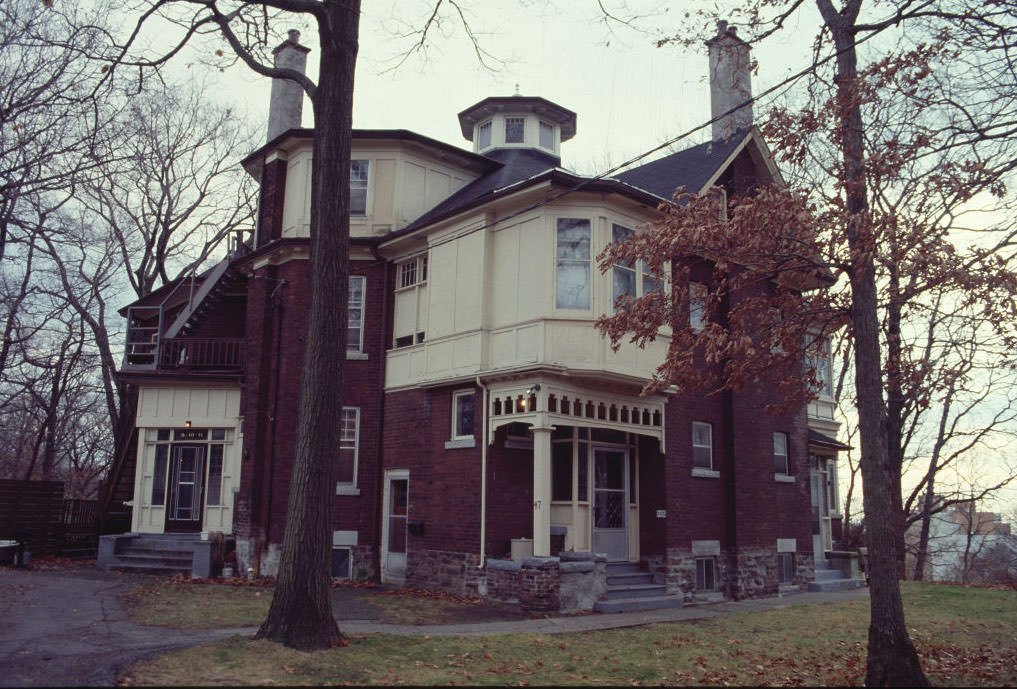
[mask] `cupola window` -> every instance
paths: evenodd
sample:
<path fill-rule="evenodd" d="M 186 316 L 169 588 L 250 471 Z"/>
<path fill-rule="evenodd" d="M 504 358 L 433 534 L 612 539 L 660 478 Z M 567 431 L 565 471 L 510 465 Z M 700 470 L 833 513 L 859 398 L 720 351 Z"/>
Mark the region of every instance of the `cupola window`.
<path fill-rule="evenodd" d="M 524 143 L 524 125 L 525 119 L 521 117 L 507 117 L 505 120 L 505 143 Z"/>
<path fill-rule="evenodd" d="M 477 137 L 478 149 L 482 150 L 491 146 L 491 136 L 492 126 L 490 121 L 481 124 L 478 128 L 478 133 Z"/>
<path fill-rule="evenodd" d="M 551 124 L 541 121 L 539 124 L 539 143 L 540 147 L 553 151 L 554 149 L 554 129 Z"/>

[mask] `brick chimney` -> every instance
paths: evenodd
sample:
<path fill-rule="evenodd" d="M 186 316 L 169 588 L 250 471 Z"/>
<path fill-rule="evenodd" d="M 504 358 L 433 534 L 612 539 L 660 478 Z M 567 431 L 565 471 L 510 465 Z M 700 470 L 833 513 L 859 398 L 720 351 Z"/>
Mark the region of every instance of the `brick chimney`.
<path fill-rule="evenodd" d="M 735 27 L 729 27 L 726 21 L 718 21 L 718 35 L 708 41 L 711 103 L 711 117 L 716 118 L 751 98 L 750 46 L 737 36 Z M 752 106 L 749 104 L 713 122 L 712 127 L 712 140 L 717 141 L 726 140 L 739 130 L 747 129 L 753 124 Z"/>
<path fill-rule="evenodd" d="M 267 140 L 270 141 L 287 130 L 300 127 L 304 94 L 302 86 L 292 80 L 276 78 L 272 81 Z M 306 58 L 311 49 L 299 44 L 300 33 L 298 30 L 289 30 L 288 39 L 273 50 L 274 66 L 278 68 L 289 68 L 304 74 L 306 67 Z"/>

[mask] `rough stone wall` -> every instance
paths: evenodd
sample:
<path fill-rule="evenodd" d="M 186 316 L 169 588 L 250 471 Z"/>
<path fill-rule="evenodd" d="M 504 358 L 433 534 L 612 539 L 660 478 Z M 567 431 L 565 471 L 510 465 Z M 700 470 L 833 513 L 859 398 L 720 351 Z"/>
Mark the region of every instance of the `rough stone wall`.
<path fill-rule="evenodd" d="M 669 594 L 682 595 L 683 599 L 688 602 L 703 598 L 708 594 L 727 594 L 732 574 L 732 568 L 729 563 L 729 557 L 722 551 L 719 555 L 711 556 L 695 555 L 690 549 L 678 548 L 670 548 L 665 562 L 656 563 L 657 572 L 663 571 L 665 585 Z M 713 557 L 715 562 L 715 591 L 696 591 L 696 557 Z"/>
<path fill-rule="evenodd" d="M 378 561 L 376 547 L 369 545 L 351 546 L 351 579 L 355 581 L 364 581 L 377 579 L 378 574 L 376 566 Z"/>
<path fill-rule="evenodd" d="M 407 554 L 406 586 L 440 590 L 464 596 L 479 596 L 479 584 L 484 576 L 484 571 L 479 568 L 479 555 L 475 553 L 468 553 L 432 550 L 410 550 Z"/>

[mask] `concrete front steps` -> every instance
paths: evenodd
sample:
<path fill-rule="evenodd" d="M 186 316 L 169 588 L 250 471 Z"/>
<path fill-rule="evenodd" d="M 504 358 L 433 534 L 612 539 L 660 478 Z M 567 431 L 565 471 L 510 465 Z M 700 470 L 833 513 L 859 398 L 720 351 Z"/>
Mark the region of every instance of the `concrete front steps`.
<path fill-rule="evenodd" d="M 101 537 L 97 564 L 104 569 L 163 575 L 183 574 L 188 576 L 211 577 L 209 540 L 202 541 L 199 534 L 123 534 Z"/>
<path fill-rule="evenodd" d="M 864 579 L 858 578 L 849 578 L 844 576 L 843 572 L 826 561 L 816 561 L 815 566 L 815 579 L 808 583 L 808 592 L 824 592 L 854 589 L 864 587 L 866 583 Z"/>
<path fill-rule="evenodd" d="M 623 612 L 681 607 L 683 603 L 681 597 L 667 594 L 665 584 L 655 584 L 651 573 L 640 570 L 638 563 L 619 562 L 607 564 L 607 592 L 594 604 L 594 610 L 604 613 Z"/>

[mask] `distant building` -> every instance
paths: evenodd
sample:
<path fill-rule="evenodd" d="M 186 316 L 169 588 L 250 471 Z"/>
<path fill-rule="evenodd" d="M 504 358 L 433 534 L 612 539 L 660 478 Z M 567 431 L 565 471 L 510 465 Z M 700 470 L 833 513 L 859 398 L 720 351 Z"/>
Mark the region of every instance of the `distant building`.
<path fill-rule="evenodd" d="M 968 583 L 989 582 L 1002 575 L 998 566 L 1002 563 L 1003 577 L 1008 566 L 1013 570 L 1013 578 L 1017 580 L 1017 541 L 1011 533 L 1011 524 L 1003 523 L 1001 514 L 978 510 L 974 499 L 961 502 L 933 515 L 930 520 L 928 551 L 923 572 L 923 579 L 929 581 L 962 581 Z M 916 554 L 921 532 L 921 522 L 917 522 L 908 529 L 905 538 L 908 545 L 907 562 L 909 576 L 913 573 L 916 562 Z M 995 562 L 1001 559 L 1007 562 Z"/>

